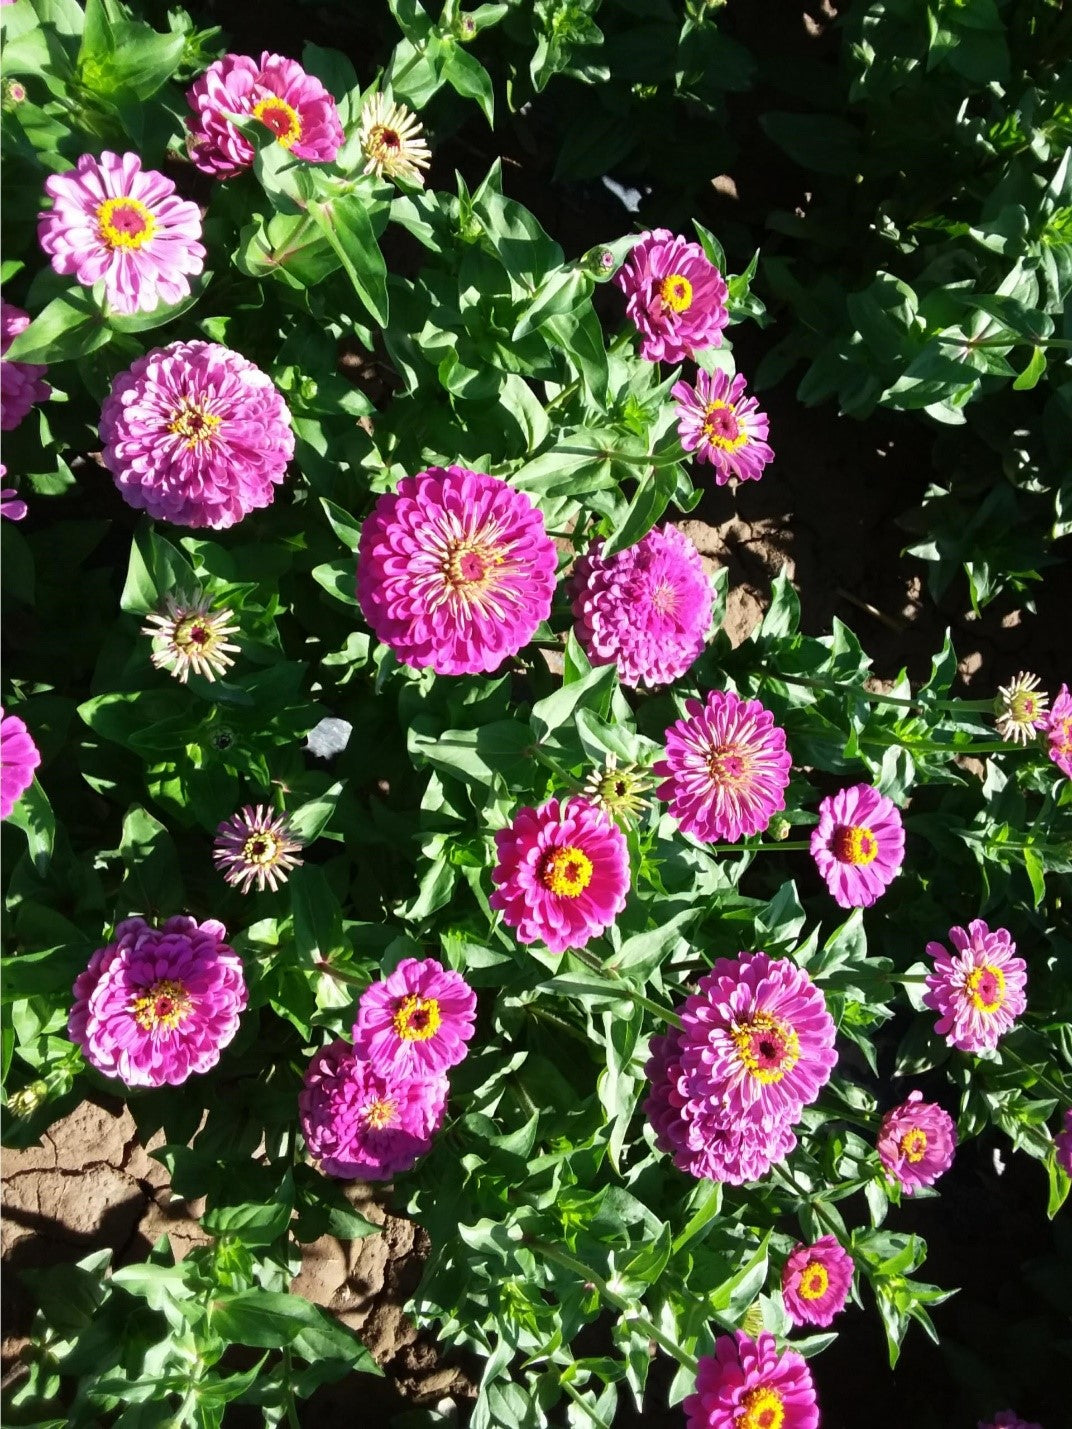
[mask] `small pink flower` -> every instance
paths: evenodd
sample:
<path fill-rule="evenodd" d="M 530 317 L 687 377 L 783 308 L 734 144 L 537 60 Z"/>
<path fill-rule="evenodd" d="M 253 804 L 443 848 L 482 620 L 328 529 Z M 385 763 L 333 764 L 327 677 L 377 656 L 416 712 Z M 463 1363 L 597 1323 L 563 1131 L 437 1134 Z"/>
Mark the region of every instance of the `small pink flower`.
<path fill-rule="evenodd" d="M 722 369 L 712 374 L 700 369 L 695 387 L 683 380 L 671 388 L 671 396 L 676 399 L 679 437 L 685 450 L 694 453 L 697 461 L 714 465 L 716 485 L 723 486 L 732 478 L 758 480 L 775 455 L 767 442 L 769 427 L 767 415 L 761 411 L 756 398 L 744 396 L 746 380 L 742 373 L 732 377 Z"/>
<path fill-rule="evenodd" d="M 24 519 L 28 512 L 28 508 L 25 502 L 18 498 L 18 494 L 16 488 L 2 488 L 0 492 L 0 517 L 16 521 Z M 6 476 L 6 466 L 0 462 L 0 481 Z"/>
<path fill-rule="evenodd" d="M 274 893 L 302 861 L 298 854 L 302 846 L 284 815 L 273 813 L 269 806 L 247 806 L 218 825 L 212 858 L 228 884 L 239 888 L 242 893 L 248 893 L 255 881 L 259 892 L 263 892 L 266 884 Z"/>
<path fill-rule="evenodd" d="M 905 1102 L 887 1112 L 881 1124 L 877 1142 L 878 1155 L 891 1180 L 899 1182 L 905 1193 L 910 1195 L 920 1187 L 930 1185 L 952 1165 L 956 1143 L 956 1130 L 952 1119 L 940 1106 L 923 1101 L 921 1092 L 913 1090 Z"/>
<path fill-rule="evenodd" d="M 1072 779 L 1072 696 L 1066 683 L 1062 684 L 1048 716 L 1044 731 L 1048 742 L 1048 751 L 1049 757 L 1066 777 Z"/>
<path fill-rule="evenodd" d="M 973 1054 L 992 1049 L 1025 1009 L 1026 962 L 1015 956 L 1015 946 L 1007 929 L 999 928 L 991 931 L 985 921 L 972 920 L 967 931 L 957 925 L 948 932 L 957 954 L 951 956 L 939 942 L 927 943 L 927 953 L 935 962 L 935 970 L 927 976 L 923 1004 L 941 1014 L 934 1031 L 945 1037 L 949 1045 Z"/>
<path fill-rule="evenodd" d="M 1063 1170 L 1066 1175 L 1072 1178 L 1072 1108 L 1068 1108 L 1064 1113 L 1064 1129 L 1055 1136 L 1055 1153 L 1057 1165 Z"/>
<path fill-rule="evenodd" d="M 8 431 L 17 428 L 34 405 L 48 397 L 52 391 L 49 384 L 41 379 L 48 368 L 40 364 L 8 360 L 5 355 L 15 337 L 29 326 L 30 318 L 28 313 L 0 298 L 0 430 Z"/>
<path fill-rule="evenodd" d="M 811 834 L 810 852 L 836 901 L 843 908 L 866 907 L 875 902 L 899 871 L 904 856 L 904 831 L 900 814 L 893 802 L 871 786 L 860 784 L 844 788 L 822 800 L 819 809 L 819 823 Z"/>
<path fill-rule="evenodd" d="M 742 1330 L 731 1336 L 718 1336 L 714 1356 L 703 1356 L 699 1362 L 695 1393 L 684 1400 L 683 1407 L 687 1429 L 818 1429 L 820 1419 L 812 1377 L 803 1356 L 790 1349 L 779 1355 L 773 1335 L 762 1331 L 755 1341 Z"/>
<path fill-rule="evenodd" d="M 477 1001 L 474 992 L 459 973 L 445 969 L 437 960 L 407 958 L 385 979 L 372 984 L 361 996 L 353 1033 L 355 1052 L 368 1060 L 376 1074 L 404 1077 L 432 1077 L 463 1061 L 469 1050 L 466 1044 L 473 1035 Z"/>
<path fill-rule="evenodd" d="M 612 281 L 627 295 L 626 312 L 641 334 L 640 356 L 650 361 L 679 362 L 701 349 L 722 344 L 722 331 L 729 319 L 726 303 L 728 292 L 723 276 L 707 258 L 701 245 L 672 234 L 669 230 L 659 229 L 641 233 Z"/>
<path fill-rule="evenodd" d="M 1044 1429 L 1040 1424 L 1023 1420 L 1013 1410 L 1004 1410 L 997 1413 L 991 1421 L 986 1422 L 978 1421 L 978 1429 Z"/>
<path fill-rule="evenodd" d="M 33 782 L 35 770 L 40 763 L 41 757 L 23 721 L 17 716 L 5 714 L 0 706 L 0 819 L 6 819 L 11 813 L 17 801 Z"/>
<path fill-rule="evenodd" d="M 783 1267 L 781 1284 L 784 1304 L 791 1320 L 797 1325 L 812 1324 L 825 1327 L 830 1325 L 834 1317 L 844 1309 L 852 1284 L 854 1269 L 853 1259 L 843 1248 L 834 1235 L 824 1235 L 812 1245 L 796 1245 Z"/>

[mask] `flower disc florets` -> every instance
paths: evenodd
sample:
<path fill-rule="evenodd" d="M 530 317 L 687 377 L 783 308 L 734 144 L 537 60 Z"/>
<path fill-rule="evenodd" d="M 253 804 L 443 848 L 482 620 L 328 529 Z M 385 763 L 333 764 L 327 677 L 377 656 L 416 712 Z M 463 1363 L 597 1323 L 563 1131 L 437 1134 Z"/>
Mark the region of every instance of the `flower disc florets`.
<path fill-rule="evenodd" d="M 406 106 L 393 102 L 383 93 L 377 92 L 366 101 L 361 113 L 360 142 L 365 159 L 364 172 L 395 179 L 400 178 L 414 184 L 424 186 L 424 176 L 421 170 L 429 167 L 431 155 L 420 122 Z"/>
<path fill-rule="evenodd" d="M 185 684 L 191 672 L 202 676 L 211 682 L 234 664 L 231 654 L 239 652 L 240 646 L 227 641 L 226 636 L 239 632 L 240 626 L 231 623 L 234 613 L 228 609 L 213 610 L 211 600 L 202 590 L 188 595 L 167 595 L 164 611 L 150 614 L 140 632 L 153 638 L 152 662 L 155 668 L 166 670 Z"/>
<path fill-rule="evenodd" d="M 730 1336 L 718 1336 L 714 1355 L 700 1358 L 694 1394 L 686 1398 L 682 1406 L 686 1417 L 686 1429 L 817 1429 L 820 1421 L 814 1386 L 807 1364 L 799 1353 L 789 1349 L 778 1355 L 773 1335 L 763 1332 L 754 1340 L 741 1330 Z"/>
<path fill-rule="evenodd" d="M 890 1179 L 899 1182 L 905 1193 L 911 1195 L 918 1187 L 930 1185 L 952 1165 L 956 1143 L 956 1128 L 951 1118 L 940 1106 L 923 1101 L 921 1092 L 914 1090 L 905 1102 L 887 1112 L 882 1121 L 877 1142 L 879 1157 Z"/>
<path fill-rule="evenodd" d="M 269 807 L 248 805 L 218 826 L 213 854 L 214 861 L 228 883 L 247 894 L 255 881 L 258 891 L 263 891 L 266 884 L 274 891 L 286 880 L 291 870 L 303 862 L 297 854 L 303 844 L 295 837 L 286 816 L 273 814 Z"/>
<path fill-rule="evenodd" d="M 476 995 L 461 974 L 444 968 L 437 960 L 404 958 L 387 978 L 372 984 L 361 996 L 353 1033 L 355 1051 L 366 1058 L 378 1074 L 405 1077 L 438 1075 L 464 1060 L 474 1029 Z"/>
<path fill-rule="evenodd" d="M 825 1327 L 830 1325 L 835 1315 L 843 1310 L 852 1285 L 854 1270 L 854 1260 L 842 1247 L 834 1235 L 825 1235 L 811 1245 L 797 1245 L 787 1259 L 783 1268 L 781 1284 L 784 1304 L 791 1320 L 797 1325 L 812 1324 Z"/>
<path fill-rule="evenodd" d="M 957 925 L 948 931 L 956 952 L 951 956 L 939 942 L 927 943 L 927 954 L 935 961 L 934 971 L 927 976 L 923 1004 L 941 1014 L 934 1030 L 952 1046 L 974 1054 L 992 1049 L 1026 1008 L 1026 963 L 1015 955 L 1016 948 L 1007 929 L 999 928 L 992 931 L 983 920 L 973 920 L 967 931 Z"/>
<path fill-rule="evenodd" d="M 40 763 L 41 756 L 24 722 L 17 716 L 5 714 L 0 706 L 0 819 L 6 819 L 11 813 L 17 801 L 33 782 L 35 770 Z"/>
<path fill-rule="evenodd" d="M 823 800 L 819 807 L 819 823 L 811 834 L 810 851 L 836 902 L 843 908 L 866 907 L 875 902 L 899 871 L 904 857 L 904 830 L 899 811 L 890 799 L 871 786 L 861 784 L 844 788 Z"/>
<path fill-rule="evenodd" d="M 29 326 L 30 320 L 29 314 L 0 297 L 0 430 L 15 430 L 36 403 L 48 397 L 52 391 L 49 384 L 42 380 L 47 369 L 44 365 L 8 360 L 5 355 L 15 337 Z"/>
<path fill-rule="evenodd" d="M 1006 687 L 1000 687 L 995 703 L 996 727 L 1002 738 L 1013 743 L 1027 744 L 1047 721 L 1046 709 L 1049 702 L 1049 696 L 1038 688 L 1040 682 L 1038 676 L 1027 672 L 1020 672 Z"/>
<path fill-rule="evenodd" d="M 754 396 L 745 397 L 746 379 L 741 373 L 732 377 L 722 369 L 713 374 L 700 369 L 695 387 L 684 381 L 679 382 L 671 389 L 671 396 L 676 399 L 679 437 L 685 450 L 693 453 L 697 461 L 710 463 L 715 469 L 716 485 L 725 485 L 731 478 L 758 480 L 775 455 L 767 442 L 769 422 Z"/>
<path fill-rule="evenodd" d="M 705 348 L 721 344 L 723 328 L 728 324 L 727 286 L 718 269 L 708 260 L 701 245 L 672 234 L 668 229 L 642 232 L 612 281 L 627 295 L 627 313 L 641 334 L 640 356 L 651 361 L 679 362 Z"/>
<path fill-rule="evenodd" d="M 613 818 L 631 819 L 637 817 L 647 808 L 649 801 L 645 796 L 653 783 L 637 764 L 618 765 L 617 756 L 612 753 L 607 756 L 605 764 L 590 773 L 584 785 L 583 795 L 593 806 L 602 810 Z"/>

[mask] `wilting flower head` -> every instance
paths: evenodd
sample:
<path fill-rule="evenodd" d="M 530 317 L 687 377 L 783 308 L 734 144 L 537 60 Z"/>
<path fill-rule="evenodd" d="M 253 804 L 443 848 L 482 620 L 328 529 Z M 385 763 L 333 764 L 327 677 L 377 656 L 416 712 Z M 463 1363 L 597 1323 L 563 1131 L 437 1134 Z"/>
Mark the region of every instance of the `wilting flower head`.
<path fill-rule="evenodd" d="M 253 165 L 254 146 L 228 118 L 227 114 L 256 117 L 275 134 L 277 142 L 301 159 L 316 162 L 332 162 L 345 138 L 335 101 L 318 79 L 306 73 L 296 61 L 263 51 L 259 64 L 253 57 L 229 54 L 214 62 L 193 84 L 185 97 L 194 117 L 188 120 L 188 149 L 193 163 L 205 173 L 220 178 L 230 177 Z"/>
<path fill-rule="evenodd" d="M 835 1315 L 843 1310 L 851 1288 L 854 1270 L 854 1261 L 833 1235 L 824 1235 L 811 1246 L 797 1245 L 791 1253 L 783 1268 L 781 1284 L 784 1304 L 791 1320 L 797 1325 L 812 1324 L 824 1327 L 830 1325 Z"/>
<path fill-rule="evenodd" d="M 490 673 L 529 642 L 541 621 L 549 615 L 555 582 L 556 552 L 541 515 L 527 496 L 496 477 L 453 466 L 431 469 L 400 481 L 395 492 L 380 496 L 362 528 L 357 571 L 357 593 L 363 613 L 378 638 L 393 649 L 400 660 L 415 668 L 431 667 L 438 674 Z"/>
<path fill-rule="evenodd" d="M 285 816 L 273 814 L 270 808 L 260 805 L 245 807 L 218 826 L 213 854 L 214 861 L 228 883 L 247 894 L 255 880 L 258 891 L 263 891 L 266 883 L 273 892 L 286 880 L 291 870 L 303 861 L 296 855 L 303 845 L 293 834 Z"/>
<path fill-rule="evenodd" d="M 627 297 L 627 313 L 642 336 L 640 355 L 647 360 L 675 363 L 692 356 L 695 351 L 722 343 L 721 331 L 728 323 L 726 283 L 716 267 L 708 260 L 701 245 L 672 234 L 669 230 L 659 229 L 641 233 L 613 280 Z"/>
<path fill-rule="evenodd" d="M 2 488 L 0 492 L 0 517 L 16 521 L 24 519 L 28 511 L 26 503 L 19 498 L 16 488 Z M 0 462 L 0 481 L 6 476 L 6 466 Z"/>
<path fill-rule="evenodd" d="M 784 808 L 784 793 L 789 781 L 792 758 L 787 750 L 784 731 L 774 723 L 773 715 L 756 700 L 743 700 L 733 692 L 710 691 L 705 702 L 686 700 L 686 715 L 666 731 L 665 758 L 652 766 L 656 774 L 667 776 L 657 791 L 683 830 L 704 841 L 735 840 L 764 830 L 773 815 Z"/>
<path fill-rule="evenodd" d="M 178 916 L 156 929 L 137 916 L 118 924 L 112 943 L 94 953 L 87 969 L 76 979 L 67 1035 L 82 1048 L 87 1061 L 104 1075 L 118 1078 L 129 1087 L 175 1085 L 212 1068 L 235 1035 L 248 998 L 240 959 L 226 943 L 224 925 L 211 919 L 199 925 L 192 917 Z"/>
<path fill-rule="evenodd" d="M 1057 1164 L 1067 1176 L 1072 1177 L 1072 1108 L 1067 1108 L 1064 1113 L 1064 1122 L 1063 1129 L 1055 1138 L 1055 1152 Z"/>
<path fill-rule="evenodd" d="M 683 1402 L 687 1429 L 818 1429 L 820 1418 L 811 1374 L 803 1357 L 791 1349 L 778 1354 L 773 1335 L 763 1332 L 754 1340 L 743 1331 L 717 1337 L 714 1356 L 700 1357 L 695 1392 Z"/>
<path fill-rule="evenodd" d="M 86 287 L 104 281 L 106 302 L 119 314 L 153 311 L 160 303 L 173 304 L 188 296 L 191 276 L 202 272 L 206 250 L 201 243 L 201 217 L 197 205 L 175 196 L 175 183 L 157 171 L 142 171 L 139 155 L 131 152 L 120 155 L 106 151 L 98 159 L 89 153 L 81 156 L 74 171 L 49 176 L 44 188 L 53 201 L 53 208 L 38 215 L 38 239 L 57 274 L 72 275 Z"/>
<path fill-rule="evenodd" d="M 420 122 L 406 106 L 394 102 L 378 91 L 367 100 L 361 111 L 360 144 L 366 160 L 364 172 L 392 178 L 401 178 L 411 183 L 424 186 L 424 175 L 420 172 L 430 165 L 430 152 Z"/>
<path fill-rule="evenodd" d="M 724 485 L 733 477 L 746 480 L 758 480 L 775 455 L 767 442 L 769 427 L 767 415 L 761 411 L 755 397 L 745 397 L 746 378 L 740 373 L 731 378 L 723 369 L 712 374 L 700 369 L 695 387 L 683 380 L 671 388 L 671 396 L 676 399 L 679 437 L 685 450 L 693 452 L 697 461 L 714 465 L 716 485 Z"/>
<path fill-rule="evenodd" d="M 604 932 L 625 906 L 630 880 L 628 853 L 624 834 L 603 812 L 579 797 L 562 801 L 551 799 L 538 808 L 520 807 L 509 827 L 495 833 L 498 860 L 492 874 L 496 887 L 489 900 L 491 908 L 502 910 L 506 924 L 515 929 L 522 944 L 543 941 L 553 953 L 584 947 L 591 938 Z"/>
<path fill-rule="evenodd" d="M 185 684 L 191 671 L 212 682 L 235 663 L 228 652 L 238 652 L 241 647 L 225 639 L 241 628 L 232 622 L 234 613 L 229 609 L 212 610 L 211 599 L 201 590 L 188 595 L 167 595 L 164 612 L 150 613 L 141 633 L 153 637 L 152 662 L 155 668 L 166 670 Z"/>
<path fill-rule="evenodd" d="M 1011 742 L 1026 744 L 1032 739 L 1036 730 L 1046 724 L 1046 708 L 1050 699 L 1045 692 L 1038 691 L 1039 679 L 1036 675 L 1021 671 L 1006 687 L 999 687 L 998 696 L 995 701 L 996 727 L 1002 738 Z"/>
<path fill-rule="evenodd" d="M 17 801 L 34 780 L 34 771 L 39 764 L 41 757 L 23 721 L 17 716 L 5 714 L 0 706 L 0 819 L 6 819 L 11 813 Z"/>
<path fill-rule="evenodd" d="M 288 408 L 268 376 L 245 357 L 219 344 L 191 340 L 152 350 L 114 380 L 99 421 L 104 461 L 127 503 L 157 519 L 192 528 L 227 529 L 252 511 L 270 505 L 295 447 Z"/>
<path fill-rule="evenodd" d="M 466 1043 L 473 1035 L 476 1006 L 475 993 L 459 973 L 444 968 L 437 960 L 407 958 L 385 979 L 372 984 L 361 996 L 353 1033 L 355 1051 L 367 1059 L 376 1073 L 406 1078 L 434 1076 L 461 1062 L 469 1052 Z"/>
<path fill-rule="evenodd" d="M 860 784 L 844 788 L 822 800 L 819 807 L 819 823 L 811 834 L 810 852 L 837 903 L 843 908 L 866 907 L 875 902 L 899 871 L 904 856 L 904 831 L 900 813 L 890 799 L 871 786 Z"/>
<path fill-rule="evenodd" d="M 616 754 L 609 753 L 604 765 L 592 771 L 586 780 L 583 791 L 584 797 L 594 806 L 604 811 L 612 818 L 634 818 L 644 811 L 649 801 L 645 796 L 652 782 L 648 776 L 640 772 L 640 767 L 634 763 L 619 767 Z"/>
<path fill-rule="evenodd" d="M 601 555 L 605 543 L 597 537 L 577 560 L 569 585 L 578 639 L 593 664 L 617 664 L 621 682 L 632 687 L 668 684 L 686 672 L 702 651 L 711 619 L 713 593 L 696 546 L 675 527 L 669 525 L 651 530 L 640 542 L 608 558 Z"/>
<path fill-rule="evenodd" d="M 934 1029 L 952 1046 L 973 1054 L 992 1049 L 1025 1009 L 1026 963 L 1015 955 L 1016 948 L 1007 929 L 999 928 L 992 931 L 983 920 L 973 920 L 967 930 L 956 925 L 948 931 L 956 952 L 951 956 L 939 942 L 927 943 L 927 953 L 935 962 L 934 971 L 927 976 L 923 1004 L 941 1015 Z"/>
<path fill-rule="evenodd" d="M 1058 767 L 1065 776 L 1072 779 L 1072 697 L 1066 684 L 1062 684 L 1045 726 L 1049 757 Z"/>
<path fill-rule="evenodd" d="M 411 1078 L 377 1074 L 370 1063 L 340 1038 L 315 1055 L 307 1069 L 299 1102 L 302 1130 L 309 1156 L 324 1173 L 343 1179 L 381 1180 L 408 1170 L 430 1147 L 443 1116 L 449 1089 L 447 1077 Z"/>
<path fill-rule="evenodd" d="M 34 404 L 47 398 L 52 390 L 42 378 L 47 369 L 44 365 L 9 360 L 4 356 L 15 337 L 29 326 L 30 320 L 29 314 L 0 297 L 0 429 L 6 431 L 16 429 Z"/>
<path fill-rule="evenodd" d="M 1004 1410 L 998 1412 L 990 1422 L 978 1421 L 978 1429 L 1044 1429 L 1040 1424 L 1023 1420 L 1013 1410 Z"/>
<path fill-rule="evenodd" d="M 905 1193 L 911 1195 L 918 1187 L 930 1185 L 952 1165 L 956 1141 L 956 1130 L 952 1119 L 940 1106 L 923 1101 L 921 1092 L 913 1090 L 905 1102 L 887 1112 L 881 1124 L 877 1142 L 879 1157 L 890 1178 L 900 1183 Z"/>

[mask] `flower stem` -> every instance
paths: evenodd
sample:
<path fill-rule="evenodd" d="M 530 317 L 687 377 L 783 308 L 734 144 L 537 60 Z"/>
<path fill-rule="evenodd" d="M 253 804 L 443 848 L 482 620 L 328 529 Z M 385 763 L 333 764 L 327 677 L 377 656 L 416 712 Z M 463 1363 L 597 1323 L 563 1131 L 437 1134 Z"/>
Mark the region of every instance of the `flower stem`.
<path fill-rule="evenodd" d="M 682 1024 L 677 1014 L 650 1000 L 635 990 L 632 984 L 621 976 L 616 970 L 602 963 L 585 949 L 571 949 L 570 951 L 587 967 L 607 980 L 621 985 L 623 994 L 639 1006 L 652 1013 L 668 1025 L 679 1028 Z"/>
<path fill-rule="evenodd" d="M 807 1203 L 815 1213 L 817 1217 L 840 1242 L 842 1234 L 841 1229 L 829 1215 L 821 1202 L 817 1202 L 812 1193 L 808 1193 L 797 1183 L 794 1176 L 783 1163 L 775 1162 L 772 1166 L 772 1174 L 803 1201 Z"/>
<path fill-rule="evenodd" d="M 313 964 L 316 970 L 326 974 L 337 981 L 357 987 L 363 990 L 368 986 L 368 979 L 333 967 L 330 963 L 322 959 L 316 959 Z"/>
<path fill-rule="evenodd" d="M 980 712 L 993 712 L 994 707 L 993 700 L 972 701 L 959 699 L 925 701 L 891 695 L 854 685 L 839 685 L 831 681 L 813 677 L 790 675 L 780 671 L 767 671 L 770 677 L 784 683 L 795 684 L 837 695 L 849 695 L 876 703 L 882 703 L 915 710 L 945 709 L 959 713 Z"/>

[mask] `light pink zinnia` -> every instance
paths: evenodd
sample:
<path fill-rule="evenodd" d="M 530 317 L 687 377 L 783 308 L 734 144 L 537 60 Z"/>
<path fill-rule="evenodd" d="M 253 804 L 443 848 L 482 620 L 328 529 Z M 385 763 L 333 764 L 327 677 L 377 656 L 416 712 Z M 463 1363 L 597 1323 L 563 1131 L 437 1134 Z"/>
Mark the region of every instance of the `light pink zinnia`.
<path fill-rule="evenodd" d="M 728 290 L 720 271 L 710 262 L 699 243 L 687 241 L 663 228 L 641 233 L 612 281 L 627 295 L 626 312 L 642 336 L 640 355 L 647 360 L 675 363 L 692 356 L 695 351 L 720 344 L 729 317 L 726 305 Z"/>
<path fill-rule="evenodd" d="M 686 701 L 687 716 L 666 730 L 665 758 L 653 765 L 653 773 L 668 776 L 657 792 L 684 831 L 704 841 L 733 841 L 765 830 L 773 814 L 783 809 L 792 763 L 783 731 L 759 701 L 743 700 L 733 692 L 710 691 L 704 704 L 694 699 Z"/>
<path fill-rule="evenodd" d="M 1004 1410 L 997 1413 L 991 1421 L 986 1422 L 978 1421 L 978 1429 L 1043 1429 L 1042 1425 L 1024 1420 L 1012 1410 Z"/>
<path fill-rule="evenodd" d="M 819 823 L 811 834 L 810 851 L 836 902 L 843 908 L 866 907 L 874 903 L 899 871 L 904 857 L 904 830 L 899 811 L 891 800 L 869 785 L 860 784 L 844 788 L 822 800 L 819 809 Z"/>
<path fill-rule="evenodd" d="M 395 492 L 382 495 L 361 528 L 356 591 L 364 615 L 379 640 L 391 647 L 402 662 L 417 668 L 430 667 L 438 674 L 491 673 L 529 642 L 539 624 L 549 616 L 555 583 L 556 551 L 539 512 L 528 497 L 499 478 L 453 466 L 431 469 L 401 480 Z"/>
<path fill-rule="evenodd" d="M 40 764 L 41 756 L 24 722 L 17 716 L 5 714 L 0 705 L 0 819 L 6 819 L 11 813 L 17 801 L 33 781 L 35 768 Z"/>
<path fill-rule="evenodd" d="M 202 272 L 206 250 L 201 243 L 201 217 L 197 204 L 175 197 L 175 184 L 161 173 L 142 170 L 139 156 L 131 151 L 120 156 L 106 150 L 98 159 L 89 153 L 81 156 L 74 171 L 49 176 L 44 190 L 53 200 L 53 208 L 38 215 L 38 239 L 57 274 L 72 275 L 87 288 L 103 280 L 107 302 L 119 314 L 153 311 L 161 303 L 173 305 L 189 295 L 189 277 Z"/>
<path fill-rule="evenodd" d="M 668 684 L 683 675 L 701 653 L 710 623 L 713 593 L 699 553 L 691 541 L 672 525 L 651 530 L 640 542 L 606 559 L 602 555 L 604 542 L 596 538 L 576 561 L 570 584 L 577 637 L 593 665 L 616 663 L 622 683 L 632 687 Z"/>
<path fill-rule="evenodd" d="M 913 1090 L 905 1102 L 886 1112 L 880 1127 L 877 1143 L 879 1157 L 890 1178 L 900 1183 L 905 1194 L 911 1195 L 918 1187 L 930 1185 L 952 1165 L 956 1143 L 956 1128 L 951 1118 L 939 1105 L 923 1102 L 921 1091 Z"/>
<path fill-rule="evenodd" d="M 274 893 L 287 879 L 291 870 L 303 862 L 298 853 L 303 844 L 294 836 L 287 818 L 263 805 L 247 805 L 229 819 L 218 824 L 214 845 L 213 860 L 227 882 L 247 894 L 255 881 L 259 892 L 263 893 L 266 883 Z"/>
<path fill-rule="evenodd" d="M 834 1317 L 844 1309 L 852 1284 L 854 1269 L 853 1259 L 843 1248 L 835 1236 L 827 1234 L 809 1246 L 798 1244 L 788 1257 L 783 1268 L 781 1285 L 785 1309 L 795 1325 L 812 1324 L 825 1327 L 830 1325 Z"/>
<path fill-rule="evenodd" d="M 332 162 L 345 137 L 335 100 L 318 79 L 306 73 L 294 59 L 263 52 L 259 63 L 250 56 L 229 54 L 214 62 L 192 85 L 186 97 L 194 116 L 188 120 L 188 149 L 193 163 L 205 173 L 220 178 L 232 177 L 253 164 L 254 146 L 227 117 L 227 113 L 258 118 L 275 135 L 278 143 L 300 158 L 314 162 Z"/>
<path fill-rule="evenodd" d="M 717 1337 L 714 1356 L 703 1356 L 699 1361 L 695 1393 L 683 1401 L 687 1429 L 818 1429 L 820 1419 L 812 1377 L 803 1356 L 790 1349 L 779 1355 L 773 1335 L 763 1331 L 755 1341 L 743 1331 Z"/>
<path fill-rule="evenodd" d="M 13 430 L 21 423 L 34 404 L 47 398 L 51 392 L 49 384 L 41 379 L 47 370 L 45 365 L 8 360 L 5 355 L 15 337 L 29 326 L 30 320 L 29 314 L 0 297 L 0 430 Z"/>
<path fill-rule="evenodd" d="M 1067 1108 L 1064 1114 L 1064 1129 L 1055 1136 L 1055 1152 L 1057 1164 L 1068 1177 L 1072 1178 L 1072 1108 Z"/>
<path fill-rule="evenodd" d="M 462 976 L 430 958 L 423 960 L 407 958 L 385 979 L 372 984 L 361 996 L 353 1033 L 355 1051 L 367 1059 L 377 1074 L 404 1077 L 425 1077 L 440 1074 L 465 1059 L 474 1029 L 477 997 Z"/>
<path fill-rule="evenodd" d="M 927 975 L 923 1004 L 941 1015 L 934 1028 L 951 1046 L 973 1054 L 992 1049 L 1025 1009 L 1026 963 L 1015 955 L 1016 948 L 1007 929 L 999 928 L 992 931 L 983 920 L 973 920 L 967 931 L 958 925 L 951 928 L 948 936 L 957 952 L 952 956 L 940 942 L 928 942 L 926 951 L 936 964 L 933 972 Z"/>
<path fill-rule="evenodd" d="M 685 450 L 694 453 L 697 461 L 714 465 L 716 485 L 723 486 L 733 477 L 745 480 L 758 480 L 775 455 L 767 442 L 769 423 L 756 398 L 744 396 L 746 380 L 742 373 L 732 377 L 723 369 L 712 374 L 700 369 L 695 387 L 684 381 L 677 382 L 671 390 L 671 396 L 676 399 L 679 437 Z"/>
<path fill-rule="evenodd" d="M 1048 743 L 1048 751 L 1049 757 L 1067 778 L 1072 779 L 1072 696 L 1066 683 L 1062 684 L 1047 719 L 1044 730 Z"/>
<path fill-rule="evenodd" d="M 82 1048 L 87 1061 L 106 1076 L 116 1077 L 129 1087 L 178 1085 L 192 1074 L 210 1071 L 235 1035 L 248 998 L 240 959 L 227 944 L 225 926 L 211 919 L 199 924 L 191 917 L 177 916 L 155 929 L 138 916 L 119 923 L 112 943 L 94 953 L 88 967 L 74 982 L 74 1004 L 69 1018 L 68 1037 Z"/>
<path fill-rule="evenodd" d="M 495 833 L 498 860 L 492 875 L 496 887 L 489 900 L 491 908 L 501 910 L 507 925 L 515 929 L 521 943 L 543 941 L 552 952 L 560 953 L 569 948 L 583 948 L 592 937 L 603 933 L 625 906 L 630 877 L 627 845 L 622 831 L 604 812 L 579 797 L 561 801 L 552 798 L 538 808 L 520 807 L 509 827 Z"/>
<path fill-rule="evenodd" d="M 0 492 L 0 517 L 16 521 L 24 519 L 28 511 L 26 503 L 20 499 L 16 488 L 2 488 Z M 0 462 L 0 481 L 6 476 L 6 466 Z"/>
<path fill-rule="evenodd" d="M 192 528 L 226 529 L 271 501 L 295 449 L 289 410 L 269 377 L 245 357 L 219 344 L 191 340 L 152 350 L 115 379 L 101 412 L 100 433 L 104 444 L 103 459 L 126 503 L 157 519 Z"/>
<path fill-rule="evenodd" d="M 302 1131 L 310 1158 L 328 1175 L 344 1179 L 383 1180 L 408 1170 L 430 1147 L 444 1114 L 449 1088 L 447 1077 L 411 1078 L 380 1075 L 341 1038 L 315 1055 L 307 1069 L 299 1102 Z"/>

